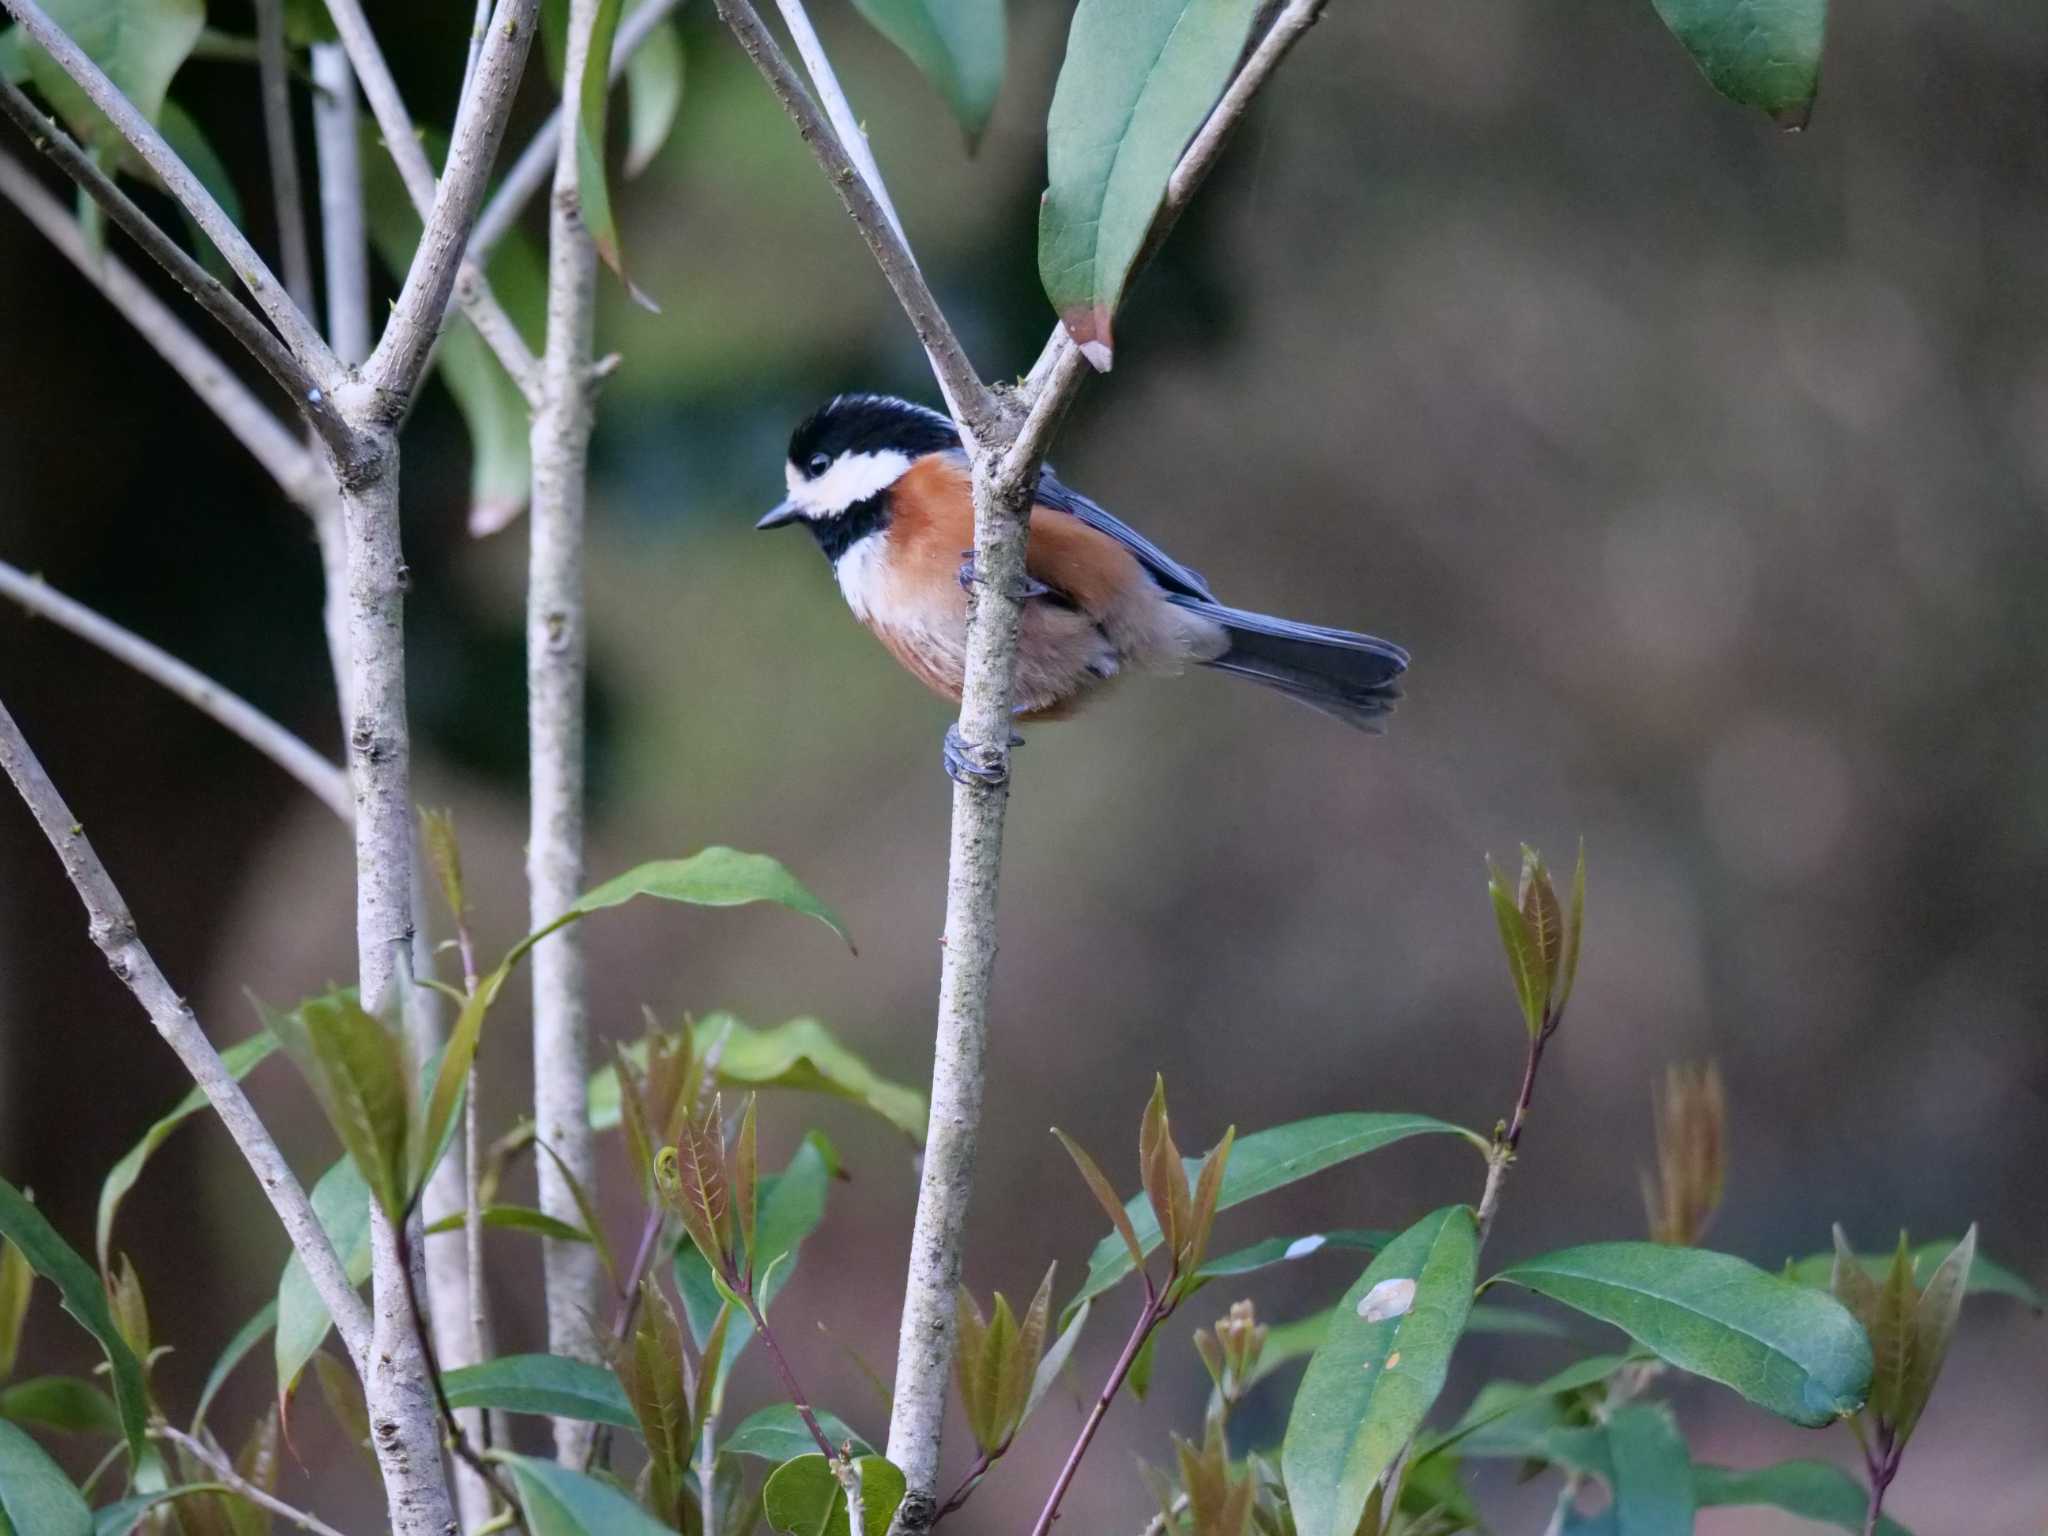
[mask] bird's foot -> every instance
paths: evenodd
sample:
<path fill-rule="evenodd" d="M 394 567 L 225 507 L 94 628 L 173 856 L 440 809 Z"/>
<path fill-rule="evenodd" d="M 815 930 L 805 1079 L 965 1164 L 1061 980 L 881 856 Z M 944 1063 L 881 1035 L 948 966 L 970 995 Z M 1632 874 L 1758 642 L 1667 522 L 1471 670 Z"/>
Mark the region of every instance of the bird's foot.
<path fill-rule="evenodd" d="M 958 570 L 957 578 L 963 591 L 971 594 L 975 585 L 980 582 L 973 550 L 962 551 L 963 562 Z M 1019 602 L 1046 595 L 1052 590 L 1047 586 L 1027 576 L 1013 592 Z"/>
<path fill-rule="evenodd" d="M 975 784 L 992 788 L 1006 783 L 1009 777 L 1008 750 L 972 745 L 966 741 L 956 721 L 945 732 L 942 760 L 945 773 L 958 784 Z M 1014 731 L 1010 733 L 1008 748 L 1022 745 L 1023 737 Z"/>

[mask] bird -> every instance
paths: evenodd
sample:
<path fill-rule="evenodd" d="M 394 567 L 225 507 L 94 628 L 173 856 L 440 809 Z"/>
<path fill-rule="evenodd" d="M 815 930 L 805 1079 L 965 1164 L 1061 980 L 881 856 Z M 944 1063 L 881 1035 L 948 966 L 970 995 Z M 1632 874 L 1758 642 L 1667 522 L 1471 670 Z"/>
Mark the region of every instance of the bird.
<path fill-rule="evenodd" d="M 1401 646 L 1380 638 L 1225 606 L 1199 574 L 1044 468 L 1030 510 L 1013 716 L 1025 723 L 1065 718 L 1125 672 L 1176 673 L 1193 664 L 1249 679 L 1364 732 L 1382 731 L 1410 657 Z M 756 523 L 758 529 L 805 526 L 827 559 L 848 607 L 907 671 L 945 699 L 959 701 L 964 676 L 969 597 L 975 583 L 971 474 L 961 435 L 948 415 L 892 395 L 838 394 L 794 428 L 785 465 L 786 497 Z M 955 724 L 947 733 L 943 762 L 950 777 L 1001 783 L 1008 767 L 970 756 Z"/>

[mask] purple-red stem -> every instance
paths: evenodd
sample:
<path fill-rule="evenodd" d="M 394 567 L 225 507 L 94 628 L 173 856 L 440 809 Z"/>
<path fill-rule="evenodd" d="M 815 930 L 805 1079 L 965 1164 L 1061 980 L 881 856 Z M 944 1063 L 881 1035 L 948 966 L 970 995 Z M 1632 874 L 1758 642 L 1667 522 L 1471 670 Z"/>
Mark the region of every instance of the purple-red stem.
<path fill-rule="evenodd" d="M 1896 1443 L 1893 1427 L 1880 1421 L 1877 1427 L 1877 1447 L 1873 1450 L 1866 1449 L 1866 1466 L 1870 1481 L 1870 1493 L 1864 1528 L 1864 1536 L 1874 1536 L 1879 1526 L 1883 1503 L 1889 1487 L 1898 1472 L 1903 1446 Z"/>
<path fill-rule="evenodd" d="M 1006 1445 L 994 1451 L 982 1450 L 962 1482 L 940 1507 L 932 1520 L 930 1528 L 935 1528 L 945 1517 L 965 1504 L 982 1477 L 986 1475 L 994 1463 L 1007 1449 Z"/>
<path fill-rule="evenodd" d="M 1148 1278 L 1146 1303 L 1125 1346 L 1095 1402 L 1031 1532 L 1031 1536 L 1046 1536 L 1058 1516 L 1059 1506 L 1074 1478 L 1093 1438 L 1148 1337 L 1173 1309 L 1170 1301 L 1152 1294 Z M 1170 1277 L 1167 1290 L 1170 1296 L 1172 1283 Z"/>
<path fill-rule="evenodd" d="M 741 1300 L 771 1359 L 788 1397 L 828 1462 L 838 1462 L 843 1454 L 825 1434 L 777 1341 L 754 1297 L 751 1277 L 738 1274 L 728 1265 L 727 1280 Z M 708 1361 L 706 1369 L 715 1368 Z"/>

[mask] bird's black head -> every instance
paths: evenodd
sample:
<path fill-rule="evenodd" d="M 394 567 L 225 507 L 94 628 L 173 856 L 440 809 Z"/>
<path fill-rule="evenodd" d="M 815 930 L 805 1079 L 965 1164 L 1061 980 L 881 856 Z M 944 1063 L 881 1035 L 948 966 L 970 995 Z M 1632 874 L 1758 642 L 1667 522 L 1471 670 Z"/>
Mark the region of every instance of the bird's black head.
<path fill-rule="evenodd" d="M 882 521 L 886 492 L 916 460 L 930 453 L 958 450 L 959 434 L 950 419 L 937 412 L 892 396 L 840 395 L 804 420 L 792 434 L 785 471 L 788 497 L 756 525 L 765 529 L 803 520 L 835 559 L 838 551 Z"/>

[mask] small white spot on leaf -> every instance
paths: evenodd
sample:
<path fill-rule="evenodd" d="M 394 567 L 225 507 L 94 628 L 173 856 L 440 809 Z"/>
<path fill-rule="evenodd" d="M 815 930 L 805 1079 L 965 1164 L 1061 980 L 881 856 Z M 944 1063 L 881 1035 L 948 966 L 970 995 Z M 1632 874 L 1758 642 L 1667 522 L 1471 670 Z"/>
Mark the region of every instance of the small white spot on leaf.
<path fill-rule="evenodd" d="M 1377 1283 L 1357 1305 L 1357 1314 L 1367 1322 L 1381 1322 L 1404 1315 L 1412 1306 L 1416 1291 L 1416 1281 L 1411 1278 L 1394 1278 Z"/>
<path fill-rule="evenodd" d="M 1284 1260 L 1295 1260 L 1312 1254 L 1326 1244 L 1327 1238 L 1321 1234 L 1312 1234 L 1300 1238 L 1289 1244 L 1283 1255 Z"/>

